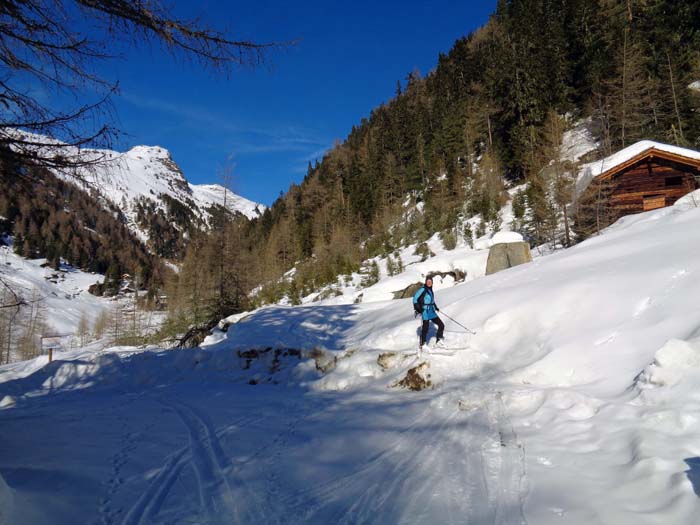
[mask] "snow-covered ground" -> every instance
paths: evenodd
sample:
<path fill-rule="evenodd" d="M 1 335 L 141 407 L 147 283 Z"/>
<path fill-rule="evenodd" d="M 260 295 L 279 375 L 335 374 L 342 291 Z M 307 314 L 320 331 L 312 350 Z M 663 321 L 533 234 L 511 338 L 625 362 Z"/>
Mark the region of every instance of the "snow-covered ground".
<path fill-rule="evenodd" d="M 49 325 L 47 332 L 58 334 L 74 334 L 78 327 L 81 317 L 85 317 L 91 325 L 101 312 L 111 307 L 111 301 L 91 295 L 87 290 L 90 286 L 105 279 L 101 274 L 87 273 L 65 265 L 59 272 L 49 267 L 42 267 L 46 259 L 29 260 L 15 254 L 9 246 L 0 246 L 0 277 L 27 301 L 36 300 L 41 308 L 45 322 Z"/>
<path fill-rule="evenodd" d="M 696 523 L 700 502 L 700 212 L 687 197 L 674 207 L 625 218 L 602 234 L 573 248 L 497 274 L 436 292 L 442 311 L 478 333 L 473 337 L 448 320 L 447 342 L 453 351 L 416 356 L 417 327 L 409 300 L 295 307 L 269 307 L 240 318 L 224 332 L 217 331 L 200 349 L 183 351 L 116 349 L 101 353 L 77 352 L 45 367 L 41 360 L 0 368 L 0 520 L 9 523 L 372 523 L 625 524 Z M 415 368 L 432 387 L 416 393 L 399 387 L 397 382 Z"/>

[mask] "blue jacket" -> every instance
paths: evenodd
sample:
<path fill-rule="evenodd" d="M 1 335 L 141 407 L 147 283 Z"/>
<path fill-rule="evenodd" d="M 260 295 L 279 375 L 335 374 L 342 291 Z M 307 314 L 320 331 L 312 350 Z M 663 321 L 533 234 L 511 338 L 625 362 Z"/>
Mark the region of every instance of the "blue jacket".
<path fill-rule="evenodd" d="M 414 309 L 422 311 L 422 319 L 425 321 L 434 319 L 438 317 L 436 310 L 436 306 L 434 296 L 432 289 L 422 286 L 416 293 L 413 298 Z"/>

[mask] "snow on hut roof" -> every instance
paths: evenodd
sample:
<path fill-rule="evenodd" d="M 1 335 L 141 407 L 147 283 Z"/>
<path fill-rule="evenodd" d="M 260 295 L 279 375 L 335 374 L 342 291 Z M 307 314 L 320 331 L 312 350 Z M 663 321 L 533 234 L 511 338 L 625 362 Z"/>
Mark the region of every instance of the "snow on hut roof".
<path fill-rule="evenodd" d="M 593 179 L 610 172 L 621 166 L 622 166 L 639 157 L 643 157 L 647 152 L 654 151 L 661 153 L 665 153 L 675 157 L 679 157 L 693 161 L 700 162 L 700 152 L 693 150 L 648 140 L 643 140 L 601 160 L 584 165 L 580 171 L 577 184 L 577 193 L 580 194 L 590 183 Z"/>

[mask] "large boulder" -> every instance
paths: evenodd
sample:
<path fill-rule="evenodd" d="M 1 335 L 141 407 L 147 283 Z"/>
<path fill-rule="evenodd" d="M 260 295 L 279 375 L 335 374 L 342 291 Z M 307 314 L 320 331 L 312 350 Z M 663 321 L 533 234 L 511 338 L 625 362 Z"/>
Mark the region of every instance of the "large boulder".
<path fill-rule="evenodd" d="M 487 264 L 486 275 L 490 275 L 509 268 L 533 261 L 529 244 L 523 241 L 522 236 L 513 232 L 500 232 L 491 240 L 495 243 L 490 248 Z"/>
<path fill-rule="evenodd" d="M 466 279 L 466 272 L 458 269 L 445 272 L 429 272 L 425 278 L 431 277 L 434 281 L 436 277 L 443 279 L 446 277 L 451 277 L 455 283 L 462 282 Z M 423 286 L 424 282 L 418 282 L 410 285 L 404 289 L 393 292 L 394 299 L 402 299 L 411 297 Z"/>

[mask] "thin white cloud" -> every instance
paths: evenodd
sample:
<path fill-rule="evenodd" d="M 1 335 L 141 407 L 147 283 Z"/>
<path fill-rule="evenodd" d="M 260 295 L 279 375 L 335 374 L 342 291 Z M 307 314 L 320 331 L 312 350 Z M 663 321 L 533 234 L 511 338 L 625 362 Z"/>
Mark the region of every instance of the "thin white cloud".
<path fill-rule="evenodd" d="M 319 136 L 314 130 L 292 125 L 274 125 L 266 127 L 236 121 L 219 113 L 214 113 L 206 109 L 192 105 L 182 104 L 174 104 L 157 98 L 147 97 L 127 93 L 120 95 L 122 99 L 134 106 L 180 117 L 188 123 L 211 127 L 236 135 L 242 135 L 246 138 L 240 140 L 241 153 L 255 153 L 275 151 L 302 151 L 301 145 L 311 146 L 316 148 L 329 142 L 324 138 Z"/>

